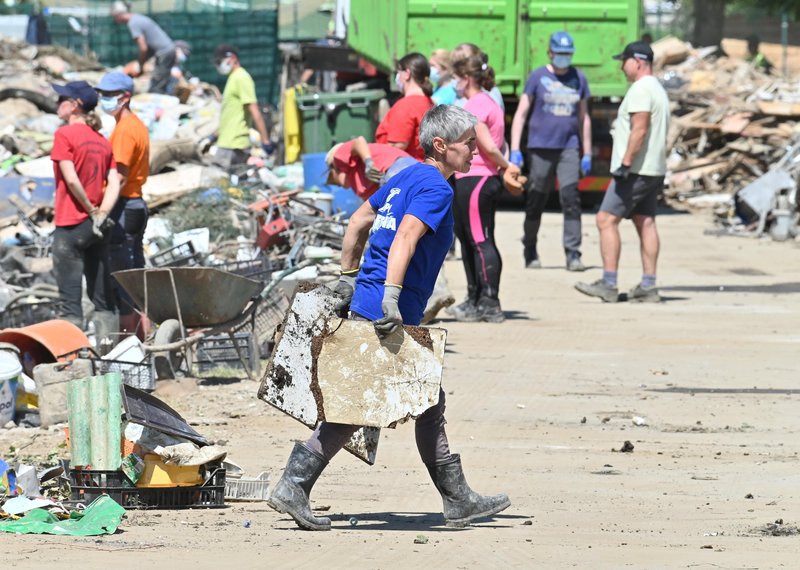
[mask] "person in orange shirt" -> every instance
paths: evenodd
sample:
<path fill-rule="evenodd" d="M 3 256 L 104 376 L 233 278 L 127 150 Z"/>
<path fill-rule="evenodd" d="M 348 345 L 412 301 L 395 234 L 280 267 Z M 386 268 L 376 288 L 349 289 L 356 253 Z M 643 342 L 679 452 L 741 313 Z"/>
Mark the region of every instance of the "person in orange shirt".
<path fill-rule="evenodd" d="M 99 94 L 99 105 L 103 111 L 116 119 L 116 126 L 111 135 L 110 140 L 120 179 L 120 196 L 109 217 L 115 222 L 111 237 L 110 263 L 111 272 L 144 267 L 143 237 L 148 218 L 148 210 L 142 196 L 142 188 L 149 174 L 149 133 L 147 127 L 130 109 L 130 102 L 133 92 L 133 80 L 128 76 L 117 71 L 105 75 L 96 87 Z M 121 287 L 116 287 L 119 300 L 120 328 L 122 333 L 137 334 L 143 339 L 144 333 L 140 326 L 140 316 L 135 310 L 133 301 Z"/>

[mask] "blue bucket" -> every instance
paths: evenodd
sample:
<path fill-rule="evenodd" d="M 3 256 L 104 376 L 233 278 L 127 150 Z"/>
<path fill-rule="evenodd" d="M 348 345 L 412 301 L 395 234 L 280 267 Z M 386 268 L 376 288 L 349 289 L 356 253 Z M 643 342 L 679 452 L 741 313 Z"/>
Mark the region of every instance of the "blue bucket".
<path fill-rule="evenodd" d="M 326 184 L 329 169 L 325 161 L 326 153 L 302 154 L 304 189 L 308 193 L 314 185 L 319 188 L 319 192 L 326 192 L 333 195 L 332 209 L 334 213 L 343 212 L 345 218 L 349 218 L 364 202 L 352 190 L 336 185 Z"/>

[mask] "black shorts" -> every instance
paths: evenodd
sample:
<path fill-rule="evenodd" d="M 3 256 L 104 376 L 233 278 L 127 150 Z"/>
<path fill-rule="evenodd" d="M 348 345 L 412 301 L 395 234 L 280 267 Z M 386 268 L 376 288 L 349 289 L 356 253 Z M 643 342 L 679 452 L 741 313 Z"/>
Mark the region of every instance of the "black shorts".
<path fill-rule="evenodd" d="M 634 215 L 641 215 L 654 217 L 656 213 L 658 195 L 664 184 L 664 176 L 647 176 L 636 174 L 630 174 L 627 180 L 621 182 L 616 179 L 613 179 L 606 192 L 599 211 L 607 212 L 621 218 L 630 218 Z"/>

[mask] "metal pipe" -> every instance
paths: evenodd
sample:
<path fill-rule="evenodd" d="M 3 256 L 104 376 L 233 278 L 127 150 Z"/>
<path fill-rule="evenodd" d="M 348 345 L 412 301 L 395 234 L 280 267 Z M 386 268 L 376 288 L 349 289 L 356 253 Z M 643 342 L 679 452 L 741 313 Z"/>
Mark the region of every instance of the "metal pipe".
<path fill-rule="evenodd" d="M 783 76 L 788 77 L 788 26 L 789 28 L 788 19 L 788 14 L 784 11 L 781 17 L 781 41 L 783 49 L 782 59 Z"/>

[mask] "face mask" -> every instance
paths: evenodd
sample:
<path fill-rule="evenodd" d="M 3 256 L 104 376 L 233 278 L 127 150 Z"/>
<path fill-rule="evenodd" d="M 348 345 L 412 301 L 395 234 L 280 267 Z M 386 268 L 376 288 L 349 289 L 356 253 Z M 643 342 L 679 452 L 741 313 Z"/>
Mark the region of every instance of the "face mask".
<path fill-rule="evenodd" d="M 228 60 L 224 60 L 217 65 L 216 68 L 219 73 L 223 75 L 227 75 L 231 73 L 232 69 L 232 64 Z"/>
<path fill-rule="evenodd" d="M 178 63 L 183 63 L 186 61 L 187 57 L 181 50 L 177 50 L 176 53 L 176 59 Z"/>
<path fill-rule="evenodd" d="M 572 60 L 572 55 L 553 54 L 552 64 L 553 66 L 560 69 L 565 69 L 570 67 Z"/>
<path fill-rule="evenodd" d="M 464 80 L 457 80 L 455 85 L 455 89 L 457 97 L 460 98 L 464 98 L 465 94 L 466 84 L 467 82 Z"/>
<path fill-rule="evenodd" d="M 402 94 L 404 84 L 401 78 L 400 73 L 401 72 L 397 72 L 394 80 L 397 88 Z"/>
<path fill-rule="evenodd" d="M 430 70 L 430 79 L 433 84 L 438 84 L 441 78 L 441 75 L 439 69 L 435 67 L 431 67 Z"/>
<path fill-rule="evenodd" d="M 99 106 L 105 113 L 109 114 L 113 114 L 119 107 L 119 99 L 118 95 L 113 97 L 99 97 Z"/>

